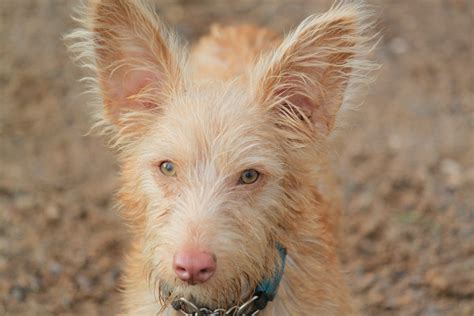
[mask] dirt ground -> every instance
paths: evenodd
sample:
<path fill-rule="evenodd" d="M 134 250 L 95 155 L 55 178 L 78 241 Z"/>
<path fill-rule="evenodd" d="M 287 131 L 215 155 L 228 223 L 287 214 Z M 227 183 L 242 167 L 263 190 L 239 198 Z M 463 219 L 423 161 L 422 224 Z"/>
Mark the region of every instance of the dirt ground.
<path fill-rule="evenodd" d="M 369 89 L 366 103 L 342 144 L 335 163 L 344 193 L 345 215 L 343 259 L 357 303 L 364 315 L 474 315 L 474 93 L 473 32 L 474 0 L 387 0 L 370 2 L 376 6 L 379 32 L 383 35 L 376 57 L 383 66 L 374 85 Z M 74 1 L 44 0 L 1 0 L 0 5 L 0 315 L 112 315 L 118 310 L 119 292 L 117 285 L 121 272 L 123 251 L 128 233 L 113 209 L 113 194 L 116 187 L 116 167 L 113 156 L 100 138 L 86 135 L 89 125 L 85 96 L 78 81 L 82 72 L 70 62 L 62 37 L 74 24 L 70 17 Z M 254 22 L 282 31 L 287 30 L 308 14 L 327 9 L 331 1 L 274 1 L 157 0 L 157 7 L 166 21 L 174 25 L 183 37 L 192 40 L 207 31 L 210 22 Z"/>

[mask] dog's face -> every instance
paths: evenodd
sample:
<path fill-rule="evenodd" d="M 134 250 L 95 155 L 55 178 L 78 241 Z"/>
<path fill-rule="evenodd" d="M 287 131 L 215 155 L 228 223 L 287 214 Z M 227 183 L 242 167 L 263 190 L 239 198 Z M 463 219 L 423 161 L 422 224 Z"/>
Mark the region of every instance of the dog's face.
<path fill-rule="evenodd" d="M 187 92 L 171 98 L 145 137 L 136 145 L 132 159 L 138 167 L 135 172 L 141 179 L 139 183 L 144 199 L 148 201 L 146 227 L 145 231 L 147 255 L 161 285 L 165 284 L 174 290 L 174 294 L 189 297 L 209 305 L 208 297 L 237 301 L 240 291 L 245 296 L 249 296 L 259 280 L 270 276 L 275 266 L 275 234 L 282 216 L 281 210 L 284 176 L 288 167 L 282 155 L 283 151 L 270 119 L 244 92 L 210 84 L 206 86 L 189 88 Z M 216 261 L 216 270 L 208 281 L 193 286 L 177 277 L 173 264 L 176 254 L 190 249 L 211 254 Z"/>
<path fill-rule="evenodd" d="M 199 80 L 199 74 L 189 75 L 181 50 L 163 29 L 150 9 L 136 1 L 95 1 L 86 17 L 88 31 L 80 31 L 73 36 L 84 39 L 74 47 L 82 53 L 92 57 L 97 76 L 95 82 L 103 100 L 103 121 L 113 133 L 113 139 L 119 148 L 122 166 L 123 186 L 119 195 L 123 210 L 141 244 L 152 289 L 190 298 L 200 304 L 210 307 L 226 306 L 250 295 L 258 283 L 273 273 L 278 255 L 275 242 L 286 243 L 298 221 L 301 208 L 312 199 L 309 189 L 317 177 L 319 156 L 325 140 L 334 126 L 351 73 L 364 68 L 358 57 L 363 49 L 364 39 L 358 18 L 360 14 L 356 6 L 348 6 L 324 15 L 307 19 L 275 49 L 255 64 L 252 72 L 237 80 L 229 82 Z"/>

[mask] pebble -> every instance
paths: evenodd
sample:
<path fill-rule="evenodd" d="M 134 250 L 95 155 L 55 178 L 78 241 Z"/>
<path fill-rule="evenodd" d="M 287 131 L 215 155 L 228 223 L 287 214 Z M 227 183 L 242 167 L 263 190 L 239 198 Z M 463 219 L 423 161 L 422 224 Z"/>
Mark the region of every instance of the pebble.
<path fill-rule="evenodd" d="M 463 182 L 467 184 L 474 184 L 474 167 L 470 167 L 466 172 L 463 172 L 464 176 L 463 177 Z"/>
<path fill-rule="evenodd" d="M 15 199 L 15 205 L 18 209 L 23 210 L 31 209 L 36 205 L 34 197 L 28 194 L 19 194 Z"/>
<path fill-rule="evenodd" d="M 8 260 L 4 257 L 0 255 L 0 273 L 2 273 L 6 271 L 8 267 Z"/>
<path fill-rule="evenodd" d="M 63 269 L 62 265 L 55 261 L 53 261 L 53 262 L 49 264 L 49 271 L 52 275 L 57 276 L 61 273 Z"/>
<path fill-rule="evenodd" d="M 36 275 L 35 275 L 31 278 L 30 282 L 29 287 L 32 291 L 36 292 L 40 290 L 41 288 L 41 280 L 40 276 Z"/>
<path fill-rule="evenodd" d="M 3 252 L 9 249 L 9 247 L 10 243 L 9 242 L 6 238 L 0 237 L 0 252 Z"/>
<path fill-rule="evenodd" d="M 408 45 L 405 39 L 404 39 L 400 37 L 396 37 L 389 43 L 389 47 L 391 51 L 398 55 L 400 55 L 405 54 L 408 50 Z"/>
<path fill-rule="evenodd" d="M 459 187 L 462 183 L 462 173 L 461 166 L 455 161 L 451 159 L 446 159 L 441 162 L 441 172 L 445 175 L 446 183 L 449 189 L 455 189 Z"/>
<path fill-rule="evenodd" d="M 76 281 L 80 288 L 82 290 L 87 292 L 91 290 L 92 286 L 92 282 L 90 278 L 82 274 L 81 274 L 76 277 Z"/>
<path fill-rule="evenodd" d="M 358 291 L 363 292 L 369 290 L 376 281 L 376 278 L 374 273 L 369 273 L 358 279 L 357 286 Z"/>
<path fill-rule="evenodd" d="M 17 285 L 16 285 L 11 289 L 10 293 L 12 297 L 16 300 L 20 302 L 22 302 L 26 299 L 27 295 L 27 288 Z"/>
<path fill-rule="evenodd" d="M 434 305 L 429 305 L 425 307 L 421 314 L 421 315 L 426 316 L 442 316 L 443 314 L 439 308 Z"/>
<path fill-rule="evenodd" d="M 390 148 L 391 149 L 395 151 L 399 150 L 401 149 L 403 145 L 403 141 L 400 135 L 396 134 L 391 134 L 388 139 L 388 144 Z"/>
<path fill-rule="evenodd" d="M 426 282 L 434 289 L 438 291 L 438 292 L 442 292 L 446 290 L 448 288 L 449 284 L 448 280 L 442 275 L 437 271 L 433 270 L 430 270 L 426 272 L 425 277 Z"/>
<path fill-rule="evenodd" d="M 55 221 L 59 219 L 60 215 L 60 211 L 58 206 L 54 204 L 51 204 L 47 206 L 45 210 L 46 217 L 51 221 Z"/>

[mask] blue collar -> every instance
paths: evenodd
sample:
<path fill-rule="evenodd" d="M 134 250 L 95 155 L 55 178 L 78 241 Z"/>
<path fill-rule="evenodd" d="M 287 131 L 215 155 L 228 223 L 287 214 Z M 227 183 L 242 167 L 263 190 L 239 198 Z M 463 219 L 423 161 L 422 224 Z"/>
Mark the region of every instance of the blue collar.
<path fill-rule="evenodd" d="M 276 296 L 278 289 L 280 283 L 284 272 L 287 253 L 286 249 L 278 242 L 275 243 L 276 247 L 280 256 L 281 262 L 280 264 L 275 264 L 275 271 L 271 279 L 266 279 L 259 283 L 255 291 L 254 295 L 259 297 L 255 303 L 256 306 L 261 310 L 266 306 L 268 302 L 273 300 Z"/>

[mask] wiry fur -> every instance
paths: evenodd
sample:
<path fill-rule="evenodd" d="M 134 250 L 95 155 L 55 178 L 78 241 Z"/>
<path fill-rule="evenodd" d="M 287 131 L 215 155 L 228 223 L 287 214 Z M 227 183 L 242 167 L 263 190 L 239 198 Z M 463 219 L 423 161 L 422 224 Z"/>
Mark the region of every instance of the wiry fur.
<path fill-rule="evenodd" d="M 111 0 L 93 0 L 80 12 L 82 27 L 69 35 L 71 49 L 92 75 L 85 79 L 96 98 L 97 125 L 104 134 L 111 135 L 112 146 L 119 149 L 122 186 L 118 196 L 121 213 L 130 226 L 133 238 L 125 272 L 124 312 L 128 315 L 174 315 L 168 303 L 175 296 L 184 296 L 211 308 L 224 307 L 248 297 L 259 281 L 272 275 L 278 255 L 274 245 L 276 240 L 288 249 L 288 262 L 277 297 L 260 315 L 348 315 L 353 313 L 350 298 L 338 260 L 336 235 L 339 210 L 337 195 L 327 168 L 328 140 L 353 97 L 354 88 L 362 82 L 367 82 L 367 72 L 374 68 L 365 59 L 371 48 L 370 23 L 365 22 L 368 14 L 362 5 L 354 2 L 337 4 L 323 15 L 309 17 L 292 33 L 282 40 L 270 31 L 252 26 L 217 27 L 195 46 L 188 61 L 175 36 L 164 28 L 152 9 L 141 1 Z M 171 269 L 173 254 L 183 247 L 210 249 L 217 257 L 218 269 L 214 277 L 204 284 L 190 286 L 178 280 Z M 250 168 L 258 170 L 261 176 L 256 184 L 238 186 L 237 179 L 242 171 Z M 175 162 L 177 177 L 167 177 L 159 172 L 159 163 L 166 160 Z M 170 299 L 160 295 L 170 291 Z"/>

